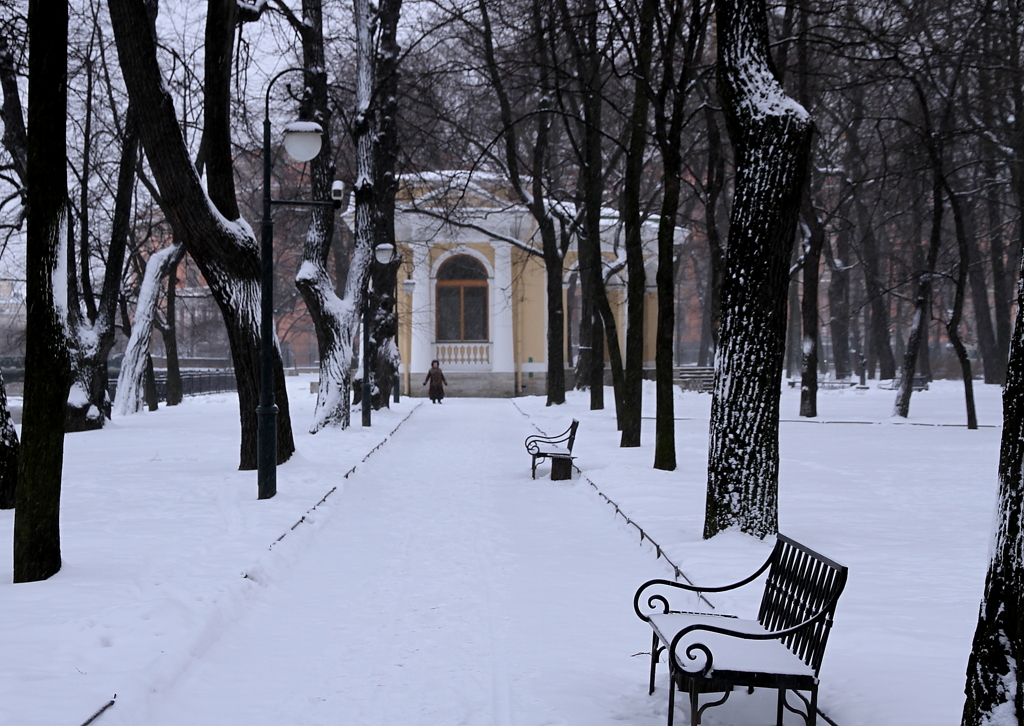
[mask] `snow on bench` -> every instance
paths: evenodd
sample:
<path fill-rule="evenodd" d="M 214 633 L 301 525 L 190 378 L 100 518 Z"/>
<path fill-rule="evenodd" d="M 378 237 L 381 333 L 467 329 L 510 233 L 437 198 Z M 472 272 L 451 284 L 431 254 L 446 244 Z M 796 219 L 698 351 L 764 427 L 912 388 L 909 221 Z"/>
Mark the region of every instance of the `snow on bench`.
<path fill-rule="evenodd" d="M 634 609 L 639 617 L 652 625 L 650 693 L 654 693 L 656 669 L 662 652 L 669 650 L 669 697 L 668 726 L 673 726 L 675 688 L 688 693 L 691 726 L 699 726 L 704 710 L 725 703 L 734 686 L 778 689 L 777 726 L 782 726 L 784 708 L 802 716 L 807 726 L 816 725 L 818 674 L 831 626 L 834 609 L 847 580 L 847 568 L 780 534 L 771 555 L 754 574 L 737 583 L 716 587 L 701 587 L 659 579 L 644 583 L 634 595 Z M 733 590 L 752 582 L 768 571 L 757 620 L 710 613 L 691 613 L 672 609 L 669 599 L 673 588 L 702 594 Z M 699 705 L 699 695 L 705 693 L 723 693 L 720 699 Z M 786 692 L 791 691 L 803 702 L 803 711 L 789 704 Z"/>

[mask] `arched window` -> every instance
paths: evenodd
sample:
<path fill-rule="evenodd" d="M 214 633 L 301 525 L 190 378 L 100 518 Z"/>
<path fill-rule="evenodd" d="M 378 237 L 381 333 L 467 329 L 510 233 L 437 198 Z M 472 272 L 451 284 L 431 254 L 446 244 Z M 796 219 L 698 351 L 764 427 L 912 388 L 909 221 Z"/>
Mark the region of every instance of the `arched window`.
<path fill-rule="evenodd" d="M 488 318 L 487 301 L 488 297 L 487 274 L 481 263 L 467 255 L 457 255 L 444 262 L 437 273 L 436 293 L 437 303 L 437 341 L 486 341 L 488 337 Z"/>

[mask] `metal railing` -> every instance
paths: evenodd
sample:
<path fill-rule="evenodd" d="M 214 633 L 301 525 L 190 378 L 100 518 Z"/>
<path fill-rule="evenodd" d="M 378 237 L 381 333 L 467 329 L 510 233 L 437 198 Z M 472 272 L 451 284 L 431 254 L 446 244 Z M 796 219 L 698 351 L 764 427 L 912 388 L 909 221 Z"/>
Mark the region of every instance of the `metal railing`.
<path fill-rule="evenodd" d="M 230 370 L 195 372 L 187 371 L 180 374 L 183 397 L 215 393 L 232 392 L 237 390 L 235 373 Z M 158 401 L 165 402 L 167 398 L 167 374 L 156 374 L 155 381 Z M 108 383 L 108 389 L 111 399 L 116 398 L 117 378 L 109 378 Z"/>

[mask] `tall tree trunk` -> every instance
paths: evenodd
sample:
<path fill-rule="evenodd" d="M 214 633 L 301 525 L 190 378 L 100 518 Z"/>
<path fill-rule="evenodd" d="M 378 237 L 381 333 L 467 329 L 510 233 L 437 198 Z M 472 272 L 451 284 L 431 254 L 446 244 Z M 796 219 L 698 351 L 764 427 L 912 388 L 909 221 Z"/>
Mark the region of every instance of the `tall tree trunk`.
<path fill-rule="evenodd" d="M 821 186 L 820 175 L 811 170 L 807 176 L 807 184 L 802 197 L 802 215 L 807 232 L 803 247 L 802 258 L 803 296 L 801 302 L 801 389 L 800 416 L 812 418 L 817 416 L 817 405 L 819 354 L 819 289 L 820 259 L 826 236 L 825 226 L 819 217 L 814 203 Z M 811 103 L 810 92 L 809 21 L 810 11 L 807 0 L 799 0 L 799 35 L 797 43 L 797 56 L 799 99 L 804 108 L 809 108 Z"/>
<path fill-rule="evenodd" d="M 145 392 L 146 370 L 153 328 L 156 317 L 160 282 L 168 272 L 176 267 L 184 253 L 182 245 L 173 245 L 154 254 L 147 260 L 142 283 L 140 287 L 134 320 L 119 374 L 113 410 L 120 415 L 131 415 L 141 410 L 146 401 Z"/>
<path fill-rule="evenodd" d="M 800 416 L 812 418 L 817 416 L 817 407 L 819 343 L 819 298 L 818 289 L 821 252 L 825 242 L 826 231 L 813 205 L 811 185 L 809 185 L 803 198 L 803 215 L 809 234 L 804 244 L 802 272 L 803 276 L 803 294 L 801 305 L 803 339 L 801 347 L 801 387 Z"/>
<path fill-rule="evenodd" d="M 603 285 L 601 262 L 601 208 L 604 189 L 602 144 L 603 138 L 602 124 L 603 98 L 601 84 L 602 55 L 598 43 L 599 12 L 595 0 L 585 0 L 577 10 L 581 26 L 578 31 L 573 25 L 567 1 L 561 0 L 557 3 L 566 28 L 566 36 L 573 45 L 578 80 L 580 84 L 581 128 L 582 145 L 578 195 L 582 209 L 582 231 L 577 240 L 578 258 L 581 292 L 580 325 L 575 387 L 580 390 L 590 389 L 590 410 L 604 410 L 604 353 L 602 325 L 595 300 L 598 287 Z"/>
<path fill-rule="evenodd" d="M 656 275 L 658 311 L 655 346 L 656 366 L 656 420 L 654 468 L 673 472 L 677 466 L 676 457 L 674 412 L 674 366 L 673 343 L 675 324 L 674 293 L 675 282 L 674 245 L 677 213 L 680 194 L 680 150 L 677 148 L 665 158 L 663 198 L 658 231 L 658 265 Z"/>
<path fill-rule="evenodd" d="M 14 509 L 16 502 L 17 478 L 18 473 L 19 439 L 8 407 L 6 391 L 3 382 L 2 374 L 0 377 L 0 509 Z"/>
<path fill-rule="evenodd" d="M 1015 322 L 1005 385 L 1002 396 L 1003 423 L 998 468 L 998 490 L 995 530 L 989 550 L 989 563 L 979 615 L 967 668 L 965 688 L 966 697 L 962 717 L 962 726 L 981 726 L 999 723 L 1019 723 L 1024 710 L 1024 680 L 1018 666 L 1024 662 L 1024 507 L 1024 321 L 1019 315 Z"/>
<path fill-rule="evenodd" d="M 947 334 L 957 356 L 964 384 L 967 429 L 977 429 L 978 426 L 973 388 L 972 366 L 965 347 L 959 335 L 959 326 L 962 316 L 968 278 L 969 256 L 969 243 L 959 199 L 947 185 L 951 209 L 953 213 L 959 254 L 954 301 L 950 318 L 946 325 Z"/>
<path fill-rule="evenodd" d="M 160 329 L 165 348 L 167 370 L 166 397 L 166 405 L 171 406 L 179 405 L 183 399 L 183 394 L 177 342 L 176 309 L 176 289 L 178 281 L 177 274 L 178 265 L 176 261 L 169 266 L 167 274 L 166 311 L 166 319 Z"/>
<path fill-rule="evenodd" d="M 622 428 L 620 447 L 639 447 L 641 438 L 646 279 L 642 238 L 643 216 L 640 197 L 648 129 L 649 97 L 644 87 L 650 74 L 654 15 L 654 0 L 642 0 L 636 49 L 636 78 L 633 89 L 633 102 L 629 124 L 630 130 L 623 182 L 622 207 L 627 274 L 626 338 Z"/>
<path fill-rule="evenodd" d="M 332 282 L 328 266 L 336 232 L 334 210 L 319 206 L 313 208 L 303 248 L 303 262 L 296 276 L 296 284 L 314 322 L 319 354 L 320 384 L 310 432 L 314 433 L 328 426 L 347 428 L 350 424 L 352 382 L 350 364 L 369 268 L 369 250 L 360 248 L 356 257 L 358 264 L 350 264 L 348 255 L 338 248 L 335 255 L 337 282 Z M 320 153 L 310 161 L 312 199 L 325 201 L 330 198 L 335 166 L 331 132 L 332 110 L 329 103 L 323 33 L 322 0 L 303 0 L 301 18 L 295 16 L 284 2 L 276 2 L 302 43 L 306 94 L 303 101 L 312 119 L 325 129 Z M 370 144 L 372 112 L 367 99 L 360 95 L 356 104 L 366 103 L 365 113 L 357 117 L 356 144 L 358 148 L 373 150 Z M 360 37 L 368 46 L 359 49 L 360 71 L 367 75 L 365 88 L 372 92 L 374 70 L 371 39 L 368 34 Z M 367 195 L 359 191 L 360 206 L 357 214 L 362 223 L 370 221 Z M 364 247 L 374 235 L 363 234 L 361 241 Z M 361 134 L 367 134 L 363 147 L 359 147 Z M 356 12 L 365 12 L 366 8 L 357 5 Z"/>
<path fill-rule="evenodd" d="M 684 112 L 696 66 L 703 51 L 703 40 L 710 14 L 710 6 L 699 2 L 693 3 L 685 48 L 679 70 L 675 66 L 675 45 L 685 21 L 685 4 L 681 2 L 668 3 L 664 15 L 659 16 L 659 35 L 664 38 L 661 53 L 661 83 L 654 97 L 655 136 L 663 162 L 663 188 L 658 230 L 658 262 L 656 277 L 658 314 L 655 341 L 656 375 L 656 422 L 654 468 L 671 471 L 676 469 L 674 409 L 674 359 L 673 342 L 676 326 L 675 283 L 678 266 L 675 241 L 681 192 L 682 154 L 682 131 L 687 118 Z"/>
<path fill-rule="evenodd" d="M 801 313 L 799 287 L 799 280 L 793 271 L 797 270 L 802 266 L 801 253 L 801 246 L 794 241 L 791 260 L 787 300 L 787 307 L 788 323 L 786 327 L 785 378 L 794 378 L 800 369 L 801 353 Z"/>
<path fill-rule="evenodd" d="M 158 66 L 154 18 L 149 16 L 145 0 L 110 0 L 108 4 L 124 79 L 133 105 L 139 109 L 141 139 L 161 194 L 161 208 L 205 278 L 223 316 L 228 335 L 237 382 L 241 428 L 240 469 L 255 470 L 257 463 L 257 424 L 256 409 L 259 401 L 260 361 L 260 276 L 259 247 L 250 226 L 236 216 L 224 213 L 218 205 L 231 203 L 222 197 L 216 204 L 206 191 L 191 160 L 176 115 L 173 102 Z M 273 345 L 275 398 L 279 409 L 277 431 L 277 463 L 288 461 L 294 451 L 285 377 L 277 344 Z M 206 104 L 227 103 L 228 99 L 211 96 L 208 89 Z M 219 152 L 230 155 L 230 147 Z M 222 31 L 232 35 L 233 27 Z M 218 176 L 217 186 L 224 181 Z"/>
<path fill-rule="evenodd" d="M 924 118 L 924 135 L 927 140 L 927 152 L 932 172 L 932 216 L 928 250 L 924 268 L 918 279 L 914 313 L 914 320 L 908 340 L 894 407 L 894 415 L 904 418 L 908 416 L 918 355 L 923 343 L 927 348 L 927 328 L 930 321 L 930 312 L 932 300 L 933 281 L 941 245 L 944 208 L 943 193 L 943 147 L 937 132 L 945 130 L 946 122 L 940 123 L 940 129 L 934 129 L 925 93 L 919 84 L 914 83 Z M 949 105 L 943 118 L 948 121 Z"/>
<path fill-rule="evenodd" d="M 859 255 L 862 263 L 868 310 L 865 333 L 866 343 L 866 356 L 872 378 L 877 361 L 880 379 L 893 379 L 896 374 L 896 365 L 890 340 L 889 311 L 880 269 L 880 251 L 870 211 L 864 197 L 863 185 L 866 176 L 863 159 L 867 157 L 861 144 L 859 130 L 861 122 L 865 115 L 862 89 L 855 87 L 852 97 L 852 119 L 846 135 L 848 144 L 847 169 L 855 184 L 852 197 L 855 224 L 860 242 Z"/>
<path fill-rule="evenodd" d="M 14 172 L 23 187 L 22 192 L 23 196 L 26 177 L 27 151 L 27 139 L 18 81 L 18 70 L 7 36 L 0 33 L 0 89 L 3 95 L 3 102 L 0 106 L 0 118 L 3 122 L 4 128 L 0 142 L 9 154 Z"/>
<path fill-rule="evenodd" d="M 974 325 L 983 364 L 985 383 L 1003 385 L 1005 377 L 1005 359 L 1001 356 L 993 325 L 984 264 L 978 247 L 977 232 L 974 214 L 970 213 L 959 222 L 963 228 L 963 241 L 967 246 L 964 256 L 968 258 L 967 273 L 970 285 L 972 306 L 974 310 Z M 954 211 L 954 219 L 961 215 L 959 199 L 954 207 L 951 197 L 951 206 Z M 961 237 L 958 231 L 958 245 Z M 970 220 L 970 230 L 966 229 Z"/>
<path fill-rule="evenodd" d="M 391 0 L 378 4 L 376 23 L 378 36 L 375 63 L 375 101 L 377 106 L 375 140 L 377 146 L 375 176 L 376 246 L 395 243 L 395 198 L 398 186 L 396 169 L 399 149 L 398 119 L 399 73 L 400 47 L 397 41 L 397 28 L 402 1 Z M 396 256 L 388 263 L 371 262 L 375 314 L 371 337 L 371 358 L 373 362 L 374 388 L 378 393 L 373 403 L 375 409 L 388 405 L 388 397 L 397 375 L 400 361 L 394 339 L 397 333 L 397 279 L 401 260 Z"/>
<path fill-rule="evenodd" d="M 830 314 L 829 325 L 831 335 L 835 375 L 837 379 L 846 379 L 850 377 L 854 367 L 851 362 L 851 317 L 850 294 L 850 260 L 849 229 L 848 225 L 843 225 L 836 234 L 836 246 L 835 255 L 827 254 L 827 259 L 831 275 L 828 290 L 828 298 Z M 825 252 L 830 253 L 830 247 L 826 243 Z"/>
<path fill-rule="evenodd" d="M 481 18 L 485 69 L 499 103 L 505 170 L 516 199 L 529 209 L 537 224 L 541 239 L 545 270 L 545 286 L 547 294 L 547 405 L 565 403 L 564 342 L 564 319 L 562 286 L 564 250 L 560 249 L 554 221 L 546 198 L 545 185 L 549 182 L 545 175 L 549 172 L 552 85 L 549 32 L 544 22 L 543 5 L 539 0 L 531 2 L 531 22 L 534 38 L 538 76 L 536 80 L 537 92 L 536 126 L 530 155 L 532 160 L 531 180 L 528 192 L 520 172 L 519 139 L 512 107 L 495 54 L 493 33 L 488 5 L 484 0 L 478 0 L 477 5 Z"/>
<path fill-rule="evenodd" d="M 6 36 L 0 33 L 0 90 L 3 96 L 3 102 L 0 106 L 0 119 L 3 123 L 3 133 L 0 142 L 10 157 L 13 170 L 21 186 L 21 195 L 25 194 L 27 148 L 27 137 L 18 85 L 17 68 Z M 11 509 L 15 507 L 19 450 L 19 442 L 7 402 L 5 385 L 0 375 L 0 509 Z"/>
<path fill-rule="evenodd" d="M 806 111 L 787 96 L 775 77 L 769 56 L 766 12 L 763 0 L 721 0 L 717 5 L 719 91 L 736 157 L 736 179 L 725 280 L 722 293 L 722 324 L 711 413 L 708 476 L 704 538 L 732 527 L 761 538 L 777 532 L 778 442 L 779 401 L 785 341 L 788 264 L 809 157 L 812 123 Z"/>
<path fill-rule="evenodd" d="M 705 210 L 705 221 L 709 260 L 709 291 L 704 304 L 709 308 L 707 314 L 713 363 L 717 354 L 721 324 L 721 291 L 725 273 L 725 265 L 726 252 L 722 241 L 718 223 L 718 213 L 719 201 L 723 196 L 725 185 L 725 157 L 721 150 L 722 143 L 715 112 L 710 104 L 704 103 L 705 122 L 709 140 L 708 172 L 706 185 L 707 195 Z"/>
<path fill-rule="evenodd" d="M 70 354 L 67 328 L 66 277 L 58 273 L 66 263 L 68 211 L 66 172 L 67 64 L 68 4 L 30 0 L 28 10 L 29 36 L 29 70 L 27 172 L 28 207 L 27 212 L 26 277 L 27 310 L 25 395 L 13 540 L 14 582 L 27 582 L 47 579 L 61 569 L 60 528 L 60 499 L 66 405 L 70 384 Z"/>

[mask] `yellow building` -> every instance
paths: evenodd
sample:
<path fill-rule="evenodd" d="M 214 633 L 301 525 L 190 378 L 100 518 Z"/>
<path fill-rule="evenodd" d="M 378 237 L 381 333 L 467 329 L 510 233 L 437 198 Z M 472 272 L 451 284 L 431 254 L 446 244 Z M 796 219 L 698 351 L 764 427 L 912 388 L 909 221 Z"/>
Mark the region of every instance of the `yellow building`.
<path fill-rule="evenodd" d="M 543 259 L 529 250 L 541 250 L 533 216 L 522 206 L 511 202 L 499 183 L 476 174 L 470 180 L 461 172 L 434 174 L 405 182 L 396 213 L 396 242 L 404 262 L 399 274 L 399 341 L 404 389 L 412 396 L 426 395 L 421 385 L 432 360 L 438 360 L 449 384 L 448 395 L 506 397 L 546 393 L 547 298 Z M 644 236 L 648 254 L 645 345 L 645 367 L 653 368 L 657 306 L 654 284 L 656 226 L 649 224 Z M 568 290 L 575 289 L 576 304 L 566 307 L 566 362 L 574 361 L 578 339 L 579 285 L 574 283 L 576 251 L 573 245 L 565 256 L 563 274 L 563 306 L 568 304 Z M 622 254 L 615 219 L 609 216 L 602 247 L 609 270 Z M 623 338 L 622 328 L 625 269 L 613 276 L 608 290 Z"/>

